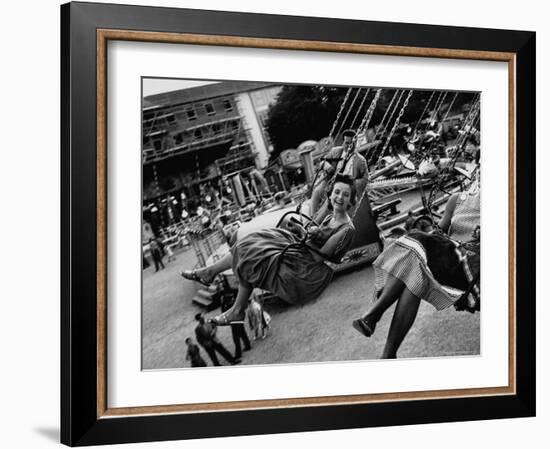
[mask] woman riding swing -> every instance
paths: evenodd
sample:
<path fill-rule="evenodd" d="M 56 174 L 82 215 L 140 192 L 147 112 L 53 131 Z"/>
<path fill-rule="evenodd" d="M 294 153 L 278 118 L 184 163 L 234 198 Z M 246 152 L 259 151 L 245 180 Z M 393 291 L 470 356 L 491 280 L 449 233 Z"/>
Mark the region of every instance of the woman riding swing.
<path fill-rule="evenodd" d="M 433 305 L 438 311 L 454 305 L 458 310 L 462 307 L 468 311 L 479 310 L 479 234 L 480 210 L 479 181 L 476 181 L 468 192 L 454 194 L 448 201 L 444 215 L 438 227 L 449 235 L 413 231 L 390 244 L 374 262 L 376 283 L 375 287 L 376 297 L 372 306 L 364 316 L 353 321 L 353 327 L 367 338 L 374 333 L 376 325 L 388 308 L 397 301 L 383 353 L 381 358 L 396 358 L 398 349 L 415 321 L 421 298 Z M 464 301 L 472 294 L 476 300 L 473 307 L 464 306 Z"/>
<path fill-rule="evenodd" d="M 231 323 L 243 321 L 249 297 L 253 289 L 257 287 L 271 292 L 290 304 L 304 303 L 319 296 L 332 280 L 334 272 L 325 262 L 329 260 L 333 262 L 339 262 L 351 245 L 355 230 L 348 211 L 355 203 L 356 194 L 353 180 L 346 176 L 337 174 L 328 196 L 332 213 L 327 216 L 319 226 L 298 227 L 298 234 L 284 229 L 276 228 L 257 231 L 236 240 L 227 255 L 214 264 L 194 271 L 185 271 L 181 273 L 184 278 L 206 284 L 211 283 L 216 275 L 231 268 L 238 279 L 239 285 L 236 301 L 232 308 L 211 320 L 218 325 L 230 325 Z"/>

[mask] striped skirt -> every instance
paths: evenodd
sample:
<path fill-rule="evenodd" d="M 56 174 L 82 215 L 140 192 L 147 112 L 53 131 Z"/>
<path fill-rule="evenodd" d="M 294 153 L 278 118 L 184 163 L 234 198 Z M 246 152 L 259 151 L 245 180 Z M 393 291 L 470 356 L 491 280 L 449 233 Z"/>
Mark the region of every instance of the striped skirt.
<path fill-rule="evenodd" d="M 433 251 L 429 254 L 424 245 L 410 235 L 405 235 L 388 245 L 373 264 L 375 268 L 375 289 L 377 294 L 384 288 L 389 274 L 401 280 L 414 295 L 428 302 L 438 310 L 442 310 L 451 306 L 461 297 L 468 282 L 459 264 L 452 245 L 440 244 L 437 251 L 438 265 L 440 265 L 440 260 L 445 260 L 454 270 L 442 270 L 447 274 L 445 282 L 441 279 L 442 275 L 436 276 L 430 266 L 434 267 L 434 261 L 429 260 Z M 451 271 L 452 277 L 447 276 Z"/>

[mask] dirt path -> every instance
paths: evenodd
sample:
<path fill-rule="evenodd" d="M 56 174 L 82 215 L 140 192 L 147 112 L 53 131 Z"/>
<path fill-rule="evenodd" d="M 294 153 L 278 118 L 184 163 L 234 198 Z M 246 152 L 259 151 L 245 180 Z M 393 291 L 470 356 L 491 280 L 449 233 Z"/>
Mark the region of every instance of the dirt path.
<path fill-rule="evenodd" d="M 368 340 L 351 328 L 351 322 L 365 311 L 369 303 L 373 286 L 373 269 L 369 266 L 336 278 L 323 294 L 316 300 L 299 307 L 289 307 L 279 302 L 265 306 L 273 318 L 269 336 L 264 340 L 252 341 L 252 351 L 244 353 L 243 365 L 375 359 L 379 357 L 385 341 L 391 317 L 391 310 L 387 312 L 377 327 L 375 335 Z M 168 264 L 166 269 L 156 274 L 151 267 L 144 271 L 143 330 L 143 369 L 178 368 L 189 366 L 185 358 L 185 337 L 194 335 L 195 322 L 194 315 L 203 309 L 190 303 L 196 287 L 193 283 L 180 278 L 177 272 L 195 265 L 195 259 L 191 250 L 177 255 L 177 261 Z M 414 326 L 400 349 L 399 358 L 478 354 L 480 346 L 480 314 L 473 315 L 449 309 L 438 313 L 428 304 L 422 303 Z M 234 349 L 230 328 L 220 328 L 218 334 L 221 341 L 232 353 Z M 206 354 L 202 351 L 206 361 L 210 363 Z"/>

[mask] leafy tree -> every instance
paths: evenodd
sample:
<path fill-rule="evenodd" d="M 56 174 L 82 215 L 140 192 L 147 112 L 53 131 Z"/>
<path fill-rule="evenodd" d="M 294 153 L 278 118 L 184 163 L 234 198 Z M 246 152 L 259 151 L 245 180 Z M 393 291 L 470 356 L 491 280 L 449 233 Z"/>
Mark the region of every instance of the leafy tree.
<path fill-rule="evenodd" d="M 266 126 L 274 148 L 270 158 L 275 159 L 283 150 L 296 147 L 305 140 L 318 140 L 329 135 L 348 89 L 347 87 L 311 86 L 302 86 L 288 85 L 283 87 L 276 100 L 268 112 Z M 372 88 L 364 102 L 365 89 L 353 88 L 348 101 L 338 121 L 335 132 L 351 127 L 358 127 L 375 95 L 376 89 Z M 435 105 L 440 92 L 435 92 L 430 102 L 432 90 L 415 90 L 401 118 L 401 124 L 410 124 L 414 126 L 418 120 L 427 118 Z M 369 125 L 371 127 L 380 124 L 387 109 L 396 105 L 391 101 L 397 89 L 383 89 L 381 93 Z M 406 90 L 396 109 L 387 113 L 383 125 L 387 123 L 387 131 L 390 131 L 402 107 L 407 94 Z M 459 112 L 464 104 L 471 102 L 474 93 L 460 93 L 453 104 L 451 114 Z M 439 119 L 445 114 L 455 93 L 449 92 L 440 110 Z M 353 102 L 358 91 L 357 100 Z"/>
<path fill-rule="evenodd" d="M 274 148 L 270 158 L 275 159 L 284 149 L 295 148 L 306 139 L 318 140 L 328 135 L 345 95 L 347 88 L 316 86 L 304 86 L 288 85 L 283 87 L 276 100 L 268 112 L 266 123 L 267 130 Z"/>

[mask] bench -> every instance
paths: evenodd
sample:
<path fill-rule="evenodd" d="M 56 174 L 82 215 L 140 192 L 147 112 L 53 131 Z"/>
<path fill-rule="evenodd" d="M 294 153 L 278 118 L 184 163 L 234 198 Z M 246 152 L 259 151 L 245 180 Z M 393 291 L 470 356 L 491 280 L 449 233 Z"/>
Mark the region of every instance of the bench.
<path fill-rule="evenodd" d="M 401 199 L 397 198 L 395 199 L 379 205 L 374 206 L 372 209 L 375 218 L 377 218 L 381 215 L 387 212 L 389 216 L 398 214 L 397 205 L 401 203 Z"/>

